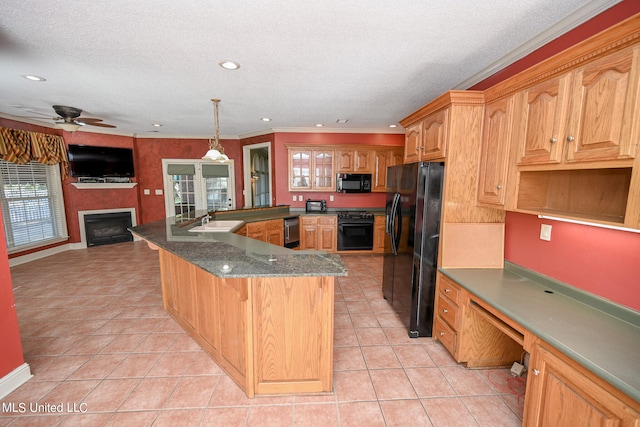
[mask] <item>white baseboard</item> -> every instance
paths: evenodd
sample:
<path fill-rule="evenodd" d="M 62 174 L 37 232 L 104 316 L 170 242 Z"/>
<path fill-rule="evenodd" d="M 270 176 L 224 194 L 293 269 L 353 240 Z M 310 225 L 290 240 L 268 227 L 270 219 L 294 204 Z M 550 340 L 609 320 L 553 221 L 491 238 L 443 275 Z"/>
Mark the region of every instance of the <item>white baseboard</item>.
<path fill-rule="evenodd" d="M 34 376 L 31 373 L 29 365 L 26 363 L 24 363 L 18 367 L 11 372 L 0 379 L 0 399 L 2 399 L 8 395 Z"/>

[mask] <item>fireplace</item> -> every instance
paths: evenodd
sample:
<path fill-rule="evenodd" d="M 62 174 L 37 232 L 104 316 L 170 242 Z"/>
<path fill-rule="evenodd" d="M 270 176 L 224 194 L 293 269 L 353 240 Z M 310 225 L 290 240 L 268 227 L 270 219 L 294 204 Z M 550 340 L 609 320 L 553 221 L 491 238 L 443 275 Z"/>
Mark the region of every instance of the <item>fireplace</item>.
<path fill-rule="evenodd" d="M 132 225 L 132 214 L 128 211 L 116 212 L 87 214 L 83 215 L 84 219 L 84 229 L 87 247 L 103 245 L 128 241 L 133 241 L 133 236 L 128 230 Z"/>

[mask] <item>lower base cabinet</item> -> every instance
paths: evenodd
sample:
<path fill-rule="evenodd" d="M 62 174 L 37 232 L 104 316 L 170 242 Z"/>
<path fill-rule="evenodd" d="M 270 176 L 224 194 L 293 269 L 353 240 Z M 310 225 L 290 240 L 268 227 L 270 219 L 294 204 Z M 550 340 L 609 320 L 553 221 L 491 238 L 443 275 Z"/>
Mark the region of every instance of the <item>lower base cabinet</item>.
<path fill-rule="evenodd" d="M 332 392 L 333 357 L 334 277 L 220 278 L 163 249 L 159 249 L 164 308 L 219 365 L 251 399 L 256 394 L 290 394 Z"/>
<path fill-rule="evenodd" d="M 433 338 L 441 342 L 458 363 L 464 363 L 469 367 L 510 366 L 512 362 L 519 361 L 524 350 L 530 353 L 530 359 L 526 386 L 523 427 L 574 427 L 593 426 L 640 427 L 640 404 L 507 317 L 474 297 L 457 283 L 438 272 Z"/>
<path fill-rule="evenodd" d="M 611 426 L 628 427 L 640 425 L 640 403 L 635 402 L 552 347 L 539 339 L 535 339 L 531 349 L 531 356 L 525 398 L 524 426 L 566 427 L 599 426 Z"/>

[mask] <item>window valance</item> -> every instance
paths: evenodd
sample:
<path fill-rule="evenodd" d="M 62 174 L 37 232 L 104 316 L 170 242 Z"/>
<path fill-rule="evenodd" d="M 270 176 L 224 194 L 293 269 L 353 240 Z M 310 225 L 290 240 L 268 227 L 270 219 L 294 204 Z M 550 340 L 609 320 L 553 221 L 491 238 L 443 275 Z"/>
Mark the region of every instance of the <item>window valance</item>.
<path fill-rule="evenodd" d="M 32 161 L 44 164 L 51 165 L 60 163 L 62 178 L 64 179 L 68 177 L 69 162 L 67 156 L 66 148 L 63 137 L 60 136 L 28 131 L 0 127 L 0 158 L 9 162 L 20 164 L 26 164 Z"/>

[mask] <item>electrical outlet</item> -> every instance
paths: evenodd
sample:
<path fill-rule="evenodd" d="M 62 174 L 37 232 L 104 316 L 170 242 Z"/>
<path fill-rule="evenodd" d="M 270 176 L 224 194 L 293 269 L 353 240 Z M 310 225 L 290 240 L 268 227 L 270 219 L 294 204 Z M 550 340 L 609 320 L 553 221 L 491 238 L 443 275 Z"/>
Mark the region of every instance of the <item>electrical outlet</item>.
<path fill-rule="evenodd" d="M 163 190 L 161 189 L 155 189 L 155 195 L 161 195 L 163 194 Z"/>
<path fill-rule="evenodd" d="M 143 192 L 144 195 L 150 195 L 151 193 L 150 194 L 150 189 L 144 189 Z"/>
<path fill-rule="evenodd" d="M 541 224 L 540 237 L 541 240 L 549 241 L 551 240 L 551 236 L 552 226 L 547 224 Z"/>
<path fill-rule="evenodd" d="M 333 203 L 334 199 L 334 195 L 330 195 L 330 201 L 332 201 Z"/>
<path fill-rule="evenodd" d="M 515 377 L 521 377 L 525 370 L 525 367 L 519 363 L 518 362 L 514 362 L 511 368 L 511 375 Z"/>
<path fill-rule="evenodd" d="M 295 195 L 291 196 L 293 197 L 293 201 L 296 202 L 297 200 L 297 196 Z"/>

